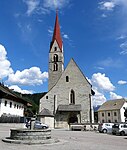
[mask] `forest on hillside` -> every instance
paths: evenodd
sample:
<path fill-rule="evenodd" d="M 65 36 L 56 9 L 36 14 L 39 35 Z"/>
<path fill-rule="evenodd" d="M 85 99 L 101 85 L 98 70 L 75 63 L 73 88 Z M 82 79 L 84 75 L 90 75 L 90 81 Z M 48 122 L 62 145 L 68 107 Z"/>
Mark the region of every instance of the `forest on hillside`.
<path fill-rule="evenodd" d="M 33 106 L 28 107 L 29 111 L 32 113 L 34 114 L 32 115 L 36 115 L 38 113 L 39 107 L 39 102 L 42 97 L 47 93 L 45 92 L 41 93 L 27 94 L 23 94 L 16 92 L 15 93 L 31 104 Z"/>

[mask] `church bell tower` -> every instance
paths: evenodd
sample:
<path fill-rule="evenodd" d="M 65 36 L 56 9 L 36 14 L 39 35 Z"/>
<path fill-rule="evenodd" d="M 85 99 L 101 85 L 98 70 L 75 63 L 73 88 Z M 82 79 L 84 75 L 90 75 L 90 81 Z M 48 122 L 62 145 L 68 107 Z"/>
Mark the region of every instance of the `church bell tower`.
<path fill-rule="evenodd" d="M 56 18 L 55 22 L 54 31 L 52 39 L 50 46 L 49 57 L 49 76 L 48 87 L 48 91 L 55 85 L 61 76 L 63 71 L 64 71 L 64 61 L 63 48 L 63 44 L 60 32 L 60 27 L 58 17 L 58 12 L 56 12 Z"/>

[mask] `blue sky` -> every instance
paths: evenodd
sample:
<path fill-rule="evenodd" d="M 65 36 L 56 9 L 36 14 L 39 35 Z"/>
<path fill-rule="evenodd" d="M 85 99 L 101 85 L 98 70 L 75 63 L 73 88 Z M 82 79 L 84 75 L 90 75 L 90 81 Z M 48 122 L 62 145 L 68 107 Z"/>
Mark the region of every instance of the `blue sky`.
<path fill-rule="evenodd" d="M 0 80 L 10 88 L 23 93 L 35 93 L 47 91 L 48 73 L 48 56 L 50 43 L 54 26 L 56 8 L 58 9 L 60 25 L 64 48 L 65 68 L 72 57 L 74 59 L 84 74 L 91 83 L 96 94 L 93 98 L 94 104 L 95 105 L 101 104 L 107 100 L 116 98 L 127 97 L 127 25 L 127 0 L 93 0 L 92 2 L 88 0 L 13 0 L 0 1 L 0 16 L 1 20 L 0 27 Z"/>

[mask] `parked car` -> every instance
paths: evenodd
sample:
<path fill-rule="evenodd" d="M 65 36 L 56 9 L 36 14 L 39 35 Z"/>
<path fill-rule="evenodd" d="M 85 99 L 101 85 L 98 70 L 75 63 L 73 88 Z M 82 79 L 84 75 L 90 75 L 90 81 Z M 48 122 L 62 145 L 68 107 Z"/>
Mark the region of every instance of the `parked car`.
<path fill-rule="evenodd" d="M 100 125 L 99 123 L 98 130 L 100 133 L 112 133 L 112 125 L 113 127 L 114 123 L 101 123 Z"/>
<path fill-rule="evenodd" d="M 40 122 L 41 121 L 36 120 L 34 124 L 34 129 L 47 129 L 48 127 L 48 125 Z M 28 121 L 28 123 L 27 121 L 25 125 L 27 128 L 31 128 L 31 121 Z"/>
<path fill-rule="evenodd" d="M 120 123 L 118 124 L 114 124 L 112 128 L 112 134 L 117 135 L 121 135 L 122 136 L 127 135 L 127 123 Z"/>
<path fill-rule="evenodd" d="M 115 135 L 116 135 L 116 131 L 118 130 L 119 126 L 120 123 L 115 123 L 112 127 L 112 134 Z"/>
<path fill-rule="evenodd" d="M 34 124 L 34 128 L 37 129 L 47 129 L 49 126 L 46 124 L 39 122 L 41 121 L 36 120 Z"/>

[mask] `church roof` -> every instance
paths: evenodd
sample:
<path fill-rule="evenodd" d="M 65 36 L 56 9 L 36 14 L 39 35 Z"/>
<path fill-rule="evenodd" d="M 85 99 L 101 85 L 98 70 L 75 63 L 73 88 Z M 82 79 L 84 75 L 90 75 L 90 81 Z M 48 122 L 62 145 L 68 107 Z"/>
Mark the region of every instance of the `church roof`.
<path fill-rule="evenodd" d="M 121 109 L 123 105 L 123 104 L 127 101 L 123 98 L 119 99 L 111 100 L 105 102 L 105 103 L 102 104 L 98 110 L 98 111 L 102 111 L 115 110 L 120 110 Z"/>
<path fill-rule="evenodd" d="M 58 111 L 74 111 L 72 112 L 77 111 L 81 111 L 82 109 L 81 108 L 81 104 L 76 104 L 78 105 L 59 105 L 58 107 Z"/>
<path fill-rule="evenodd" d="M 48 109 L 44 108 L 38 115 L 39 116 L 53 116 L 53 115 Z"/>
<path fill-rule="evenodd" d="M 62 52 L 62 40 L 60 32 L 60 27 L 58 17 L 58 12 L 56 12 L 56 18 L 55 23 L 53 36 L 51 44 L 52 47 L 53 42 L 56 40 L 59 46 L 59 47 L 61 50 Z"/>

